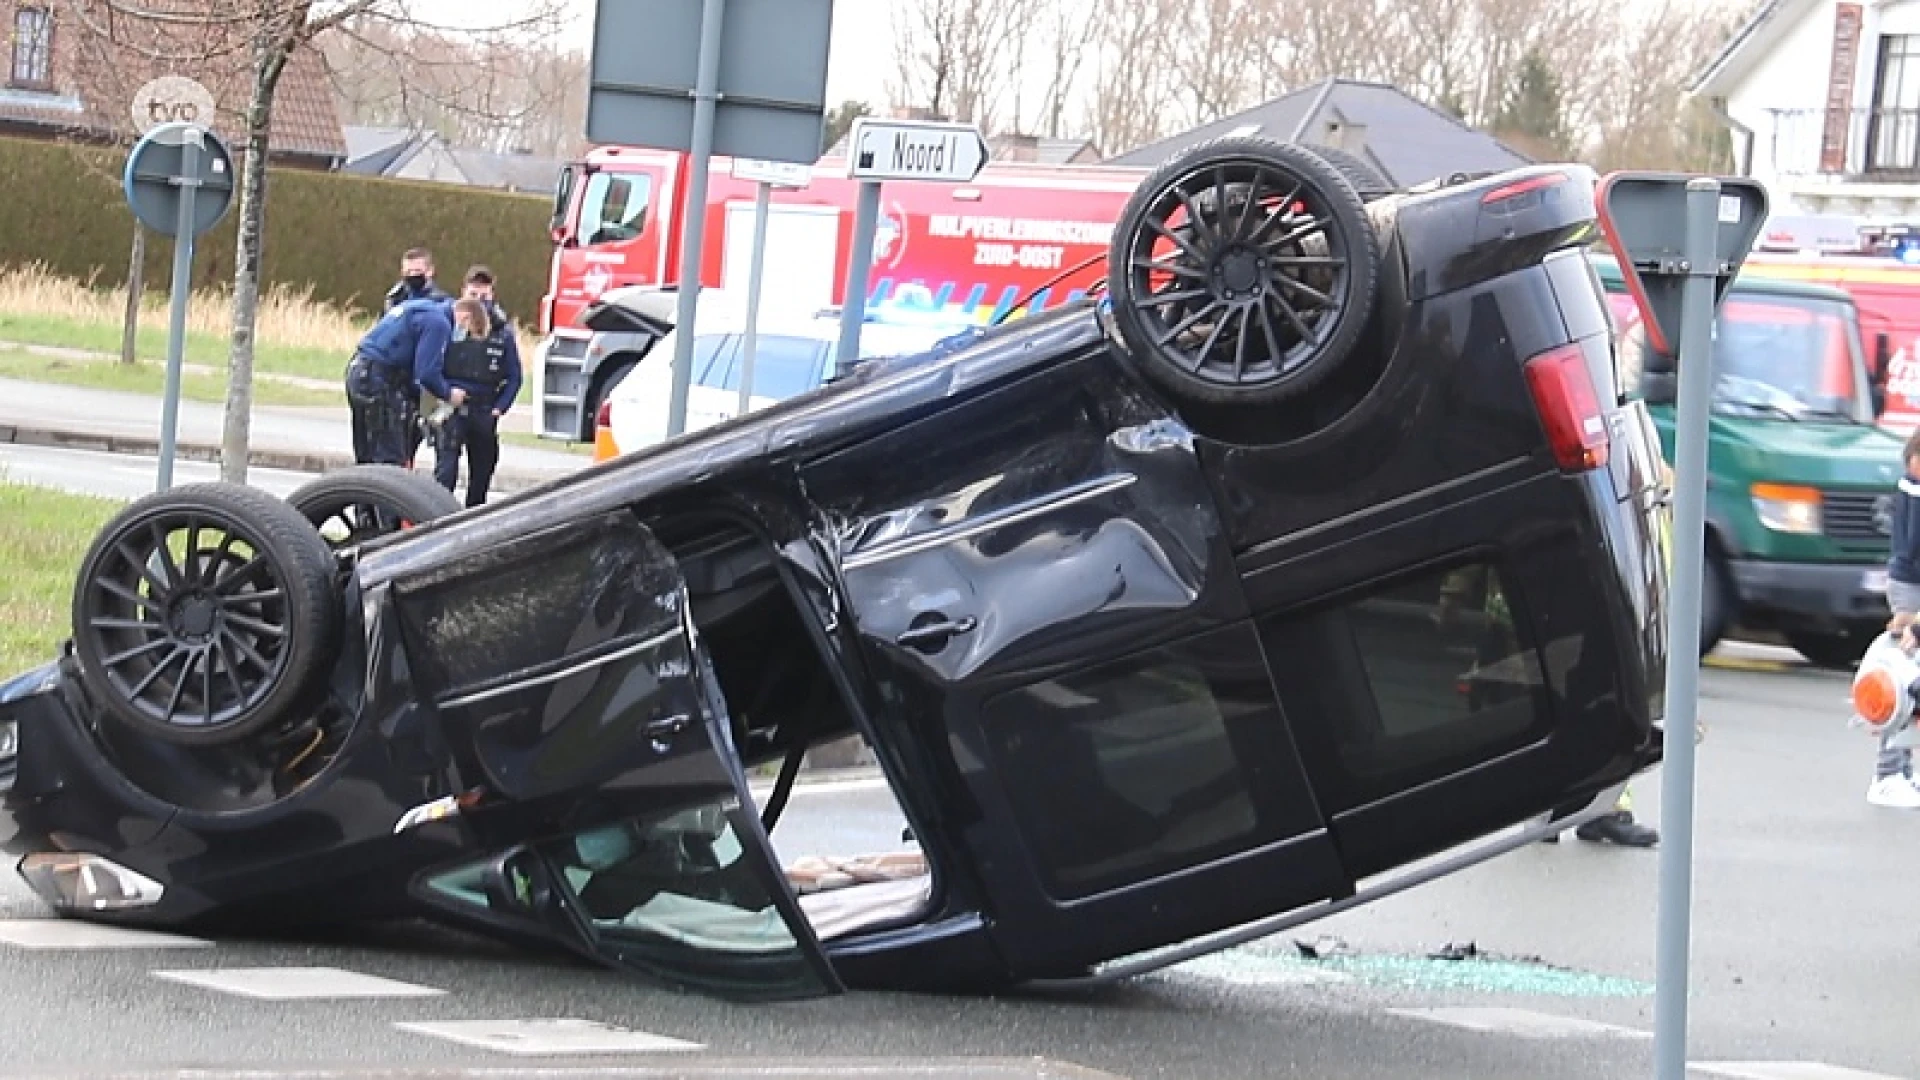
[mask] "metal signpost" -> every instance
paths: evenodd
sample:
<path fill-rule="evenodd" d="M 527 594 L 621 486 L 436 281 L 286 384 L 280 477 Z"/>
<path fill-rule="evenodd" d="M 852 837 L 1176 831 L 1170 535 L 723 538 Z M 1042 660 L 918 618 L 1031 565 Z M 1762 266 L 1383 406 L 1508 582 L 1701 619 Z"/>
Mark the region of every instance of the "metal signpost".
<path fill-rule="evenodd" d="M 586 128 L 591 142 L 687 151 L 691 161 L 686 201 L 676 209 L 684 218 L 676 327 L 687 328 L 676 336 L 668 427 L 669 438 L 684 431 L 703 250 L 710 160 L 714 154 L 810 164 L 820 157 L 833 0 L 597 0 Z"/>
<path fill-rule="evenodd" d="M 742 346 L 742 371 L 738 393 L 738 415 L 749 413 L 757 342 L 757 325 L 771 193 L 774 187 L 793 189 L 804 188 L 811 182 L 812 169 L 804 165 L 736 158 L 731 165 L 734 178 L 756 182 L 755 218 L 750 259 L 745 331 Z"/>
<path fill-rule="evenodd" d="M 855 119 L 848 140 L 848 177 L 861 181 L 857 202 L 852 253 L 849 260 L 836 362 L 837 371 L 843 374 L 857 362 L 882 183 L 891 180 L 967 183 L 976 177 L 988 160 L 988 147 L 978 128 L 970 124 L 861 119 Z"/>
<path fill-rule="evenodd" d="M 1677 381 L 1671 602 L 1668 609 L 1668 655 L 1661 825 L 1664 834 L 1661 854 L 1656 972 L 1656 1080 L 1685 1080 L 1695 756 L 1697 724 L 1701 585 L 1704 545 L 1709 406 L 1714 384 L 1712 340 L 1718 308 L 1768 216 L 1765 189 L 1752 180 L 1630 172 L 1608 174 L 1599 186 L 1601 224 L 1642 314 L 1651 351 L 1643 380 L 1650 396 Z"/>
<path fill-rule="evenodd" d="M 191 275 L 195 239 L 220 221 L 233 199 L 234 173 L 231 156 L 223 142 L 209 130 L 193 123 L 167 123 L 153 128 L 131 149 L 123 179 L 124 194 L 138 222 L 174 240 L 166 377 L 160 437 L 157 490 L 167 490 L 172 482 L 187 307 L 192 288 Z"/>

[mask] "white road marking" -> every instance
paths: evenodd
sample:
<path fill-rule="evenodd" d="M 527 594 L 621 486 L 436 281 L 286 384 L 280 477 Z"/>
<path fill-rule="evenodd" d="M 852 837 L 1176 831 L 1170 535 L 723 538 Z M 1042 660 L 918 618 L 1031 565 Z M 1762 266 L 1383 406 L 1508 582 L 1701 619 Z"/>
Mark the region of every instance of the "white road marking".
<path fill-rule="evenodd" d="M 396 1022 L 396 1029 L 444 1039 L 483 1049 L 521 1055 L 680 1052 L 705 1050 L 702 1044 L 577 1018 L 531 1018 L 500 1021 L 436 1022 Z"/>
<path fill-rule="evenodd" d="M 147 930 L 102 925 L 61 918 L 0 920 L 0 942 L 25 949 L 68 950 L 209 947 L 214 943 L 207 940 Z"/>
<path fill-rule="evenodd" d="M 1496 1034 L 1535 1038 L 1577 1038 L 1600 1037 L 1652 1038 L 1651 1033 L 1582 1019 L 1513 1008 L 1485 1007 L 1440 1007 L 1436 1008 L 1395 1008 L 1388 1011 L 1396 1015 Z"/>
<path fill-rule="evenodd" d="M 154 977 L 234 995 L 265 1000 L 288 1000 L 344 998 L 418 997 L 443 995 L 447 991 L 330 967 L 262 967 L 189 970 L 156 970 L 151 973 Z"/>
<path fill-rule="evenodd" d="M 1914 1080 L 1880 1073 L 1873 1073 L 1816 1062 L 1708 1062 L 1689 1064 L 1689 1072 L 1735 1080 Z"/>

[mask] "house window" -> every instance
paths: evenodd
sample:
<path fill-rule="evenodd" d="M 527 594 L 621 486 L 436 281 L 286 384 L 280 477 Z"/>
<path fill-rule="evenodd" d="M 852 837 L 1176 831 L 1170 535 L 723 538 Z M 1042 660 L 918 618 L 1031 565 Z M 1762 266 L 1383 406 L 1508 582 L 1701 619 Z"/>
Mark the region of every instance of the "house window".
<path fill-rule="evenodd" d="M 11 84 L 17 87 L 46 88 L 51 84 L 51 46 L 52 18 L 47 7 L 23 7 L 16 10 L 13 30 Z"/>
<path fill-rule="evenodd" d="M 1872 121 L 1870 168 L 1874 170 L 1912 171 L 1920 167 L 1920 35 L 1888 35 L 1881 38 Z"/>

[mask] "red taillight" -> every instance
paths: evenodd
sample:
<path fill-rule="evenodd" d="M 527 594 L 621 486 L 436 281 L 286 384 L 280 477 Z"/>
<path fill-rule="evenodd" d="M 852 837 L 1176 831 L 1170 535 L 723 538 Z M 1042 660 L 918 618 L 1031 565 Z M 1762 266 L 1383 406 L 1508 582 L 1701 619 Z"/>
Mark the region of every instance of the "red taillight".
<path fill-rule="evenodd" d="M 602 399 L 597 411 L 595 423 L 597 428 L 606 428 L 611 426 L 611 398 Z"/>
<path fill-rule="evenodd" d="M 1515 199 L 1521 196 L 1540 191 L 1569 181 L 1569 176 L 1561 171 L 1526 178 L 1497 188 L 1487 193 L 1483 198 L 1483 207 Z"/>
<path fill-rule="evenodd" d="M 1569 344 L 1535 356 L 1525 364 L 1527 380 L 1558 465 L 1567 472 L 1581 472 L 1606 465 L 1610 445 L 1605 421 L 1583 351 L 1578 344 Z"/>

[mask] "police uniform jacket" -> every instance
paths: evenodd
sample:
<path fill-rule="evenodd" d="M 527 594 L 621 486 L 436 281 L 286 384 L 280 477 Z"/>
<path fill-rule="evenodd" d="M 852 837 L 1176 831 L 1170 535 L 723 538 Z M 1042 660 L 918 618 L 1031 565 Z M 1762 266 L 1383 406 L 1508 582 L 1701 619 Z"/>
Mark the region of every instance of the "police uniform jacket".
<path fill-rule="evenodd" d="M 443 372 L 447 384 L 490 399 L 492 408 L 505 413 L 514 401 L 521 387 L 523 372 L 515 336 L 505 313 L 496 305 L 490 307 L 491 332 L 484 338 L 468 338 L 454 341 L 447 347 Z"/>
<path fill-rule="evenodd" d="M 408 301 L 388 312 L 362 339 L 356 351 L 391 371 L 408 377 L 409 381 L 443 399 L 448 396 L 448 388 L 442 372 L 445 351 L 452 338 L 454 326 L 451 301 L 422 298 Z"/>

